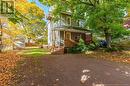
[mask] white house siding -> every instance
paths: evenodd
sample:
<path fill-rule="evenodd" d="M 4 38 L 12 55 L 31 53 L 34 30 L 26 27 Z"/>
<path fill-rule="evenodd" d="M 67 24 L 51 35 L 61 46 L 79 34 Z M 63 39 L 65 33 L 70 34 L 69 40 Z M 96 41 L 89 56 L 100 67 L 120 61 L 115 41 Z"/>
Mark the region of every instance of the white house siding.
<path fill-rule="evenodd" d="M 51 36 L 52 34 L 52 45 L 55 44 L 55 46 L 60 46 L 60 31 L 57 31 L 53 30 Z"/>
<path fill-rule="evenodd" d="M 65 15 L 67 14 L 63 15 L 65 14 L 61 15 L 59 20 L 55 22 L 51 19 L 48 19 L 48 46 L 51 46 L 55 44 L 57 46 L 63 45 L 64 40 L 61 36 L 60 32 L 63 31 L 70 30 L 66 28 L 63 26 L 70 26 L 79 27 L 83 27 L 84 22 L 81 20 L 73 20 L 70 15 Z M 68 21 L 69 19 L 70 17 L 70 22 Z M 79 32 L 83 32 L 83 33 L 85 32 L 81 31 Z M 78 32 L 80 31 L 78 30 L 77 30 Z M 69 29 L 71 30 L 73 29 Z M 76 31 L 75 29 L 74 31 Z"/>
<path fill-rule="evenodd" d="M 13 46 L 12 45 L 14 44 L 10 43 L 7 43 L 7 39 L 8 41 L 12 40 L 10 39 L 10 35 L 6 34 L 8 33 L 2 32 L 2 39 L 1 37 L 2 41 L 1 39 L 2 44 L 0 46 L 0 51 L 1 51 L 5 52 L 3 51 L 13 50 Z M 2 26 L 2 28 L 0 29 L 8 30 L 9 27 L 8 20 L 7 18 L 2 18 L 0 19 Z"/>
<path fill-rule="evenodd" d="M 53 26 L 51 21 L 49 21 L 48 24 L 48 46 L 52 46 L 52 36 L 53 32 L 52 34 L 52 28 Z"/>
<path fill-rule="evenodd" d="M 4 45 L 3 44 L 2 49 L 3 52 L 13 50 L 13 46 L 11 45 Z"/>
<path fill-rule="evenodd" d="M 56 46 L 59 46 L 60 44 L 60 31 L 55 31 L 56 27 L 58 27 L 59 24 L 60 26 L 60 21 L 59 21 L 55 23 L 53 21 L 49 21 L 48 24 L 48 46 L 52 46 L 55 42 Z"/>
<path fill-rule="evenodd" d="M 13 44 L 11 43 L 6 43 L 7 40 L 11 40 L 9 35 L 8 35 L 5 33 L 3 33 L 2 38 L 2 44 L 0 50 L 1 48 L 1 51 L 5 52 L 6 51 L 13 50 Z"/>
<path fill-rule="evenodd" d="M 55 31 L 55 37 L 56 35 L 55 42 L 56 46 L 60 46 L 60 31 Z"/>

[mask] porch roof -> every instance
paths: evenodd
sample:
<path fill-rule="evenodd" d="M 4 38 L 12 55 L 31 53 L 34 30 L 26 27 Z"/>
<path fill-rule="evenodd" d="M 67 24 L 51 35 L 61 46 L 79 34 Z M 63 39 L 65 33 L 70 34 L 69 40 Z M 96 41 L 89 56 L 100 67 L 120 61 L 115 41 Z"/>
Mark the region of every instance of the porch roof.
<path fill-rule="evenodd" d="M 85 29 L 81 27 L 68 26 L 62 25 L 64 26 L 56 27 L 52 30 L 63 31 L 68 31 L 73 32 L 86 33 L 91 33 L 90 30 Z"/>
<path fill-rule="evenodd" d="M 72 32 L 85 33 L 90 33 L 90 32 L 83 30 L 74 29 L 72 28 L 73 29 L 61 28 L 55 28 L 54 31 L 67 31 Z"/>

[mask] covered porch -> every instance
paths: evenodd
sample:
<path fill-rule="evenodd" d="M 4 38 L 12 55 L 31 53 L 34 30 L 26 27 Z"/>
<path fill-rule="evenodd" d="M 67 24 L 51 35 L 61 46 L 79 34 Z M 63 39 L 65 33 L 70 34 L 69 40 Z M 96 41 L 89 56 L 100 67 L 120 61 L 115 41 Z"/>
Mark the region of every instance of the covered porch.
<path fill-rule="evenodd" d="M 79 30 L 73 29 L 55 29 L 54 31 L 53 29 L 52 35 L 53 35 L 52 39 L 53 41 L 53 45 L 57 47 L 69 47 L 67 48 L 75 46 L 79 41 L 80 37 L 81 38 L 85 41 L 85 43 L 91 42 L 89 41 L 92 41 L 92 36 L 90 32 L 86 31 Z"/>

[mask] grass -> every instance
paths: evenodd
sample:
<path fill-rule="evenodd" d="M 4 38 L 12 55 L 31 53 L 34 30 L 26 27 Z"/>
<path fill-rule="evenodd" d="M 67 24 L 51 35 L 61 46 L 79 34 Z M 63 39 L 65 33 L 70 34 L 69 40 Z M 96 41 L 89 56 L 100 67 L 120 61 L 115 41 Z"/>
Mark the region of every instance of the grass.
<path fill-rule="evenodd" d="M 26 48 L 18 53 L 19 54 L 26 57 L 40 57 L 47 54 L 50 54 L 49 50 L 41 48 L 29 47 Z"/>

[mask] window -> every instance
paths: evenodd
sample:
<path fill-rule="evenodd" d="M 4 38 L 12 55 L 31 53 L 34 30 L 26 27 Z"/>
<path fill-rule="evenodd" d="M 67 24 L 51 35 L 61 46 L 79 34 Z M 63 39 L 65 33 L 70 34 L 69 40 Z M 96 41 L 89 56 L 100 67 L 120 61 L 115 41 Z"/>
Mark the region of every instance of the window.
<path fill-rule="evenodd" d="M 71 35 L 71 39 L 77 42 L 78 42 L 81 37 L 81 34 L 79 33 L 72 33 Z"/>
<path fill-rule="evenodd" d="M 71 25 L 71 18 L 69 16 L 67 19 L 67 24 L 70 25 Z"/>
<path fill-rule="evenodd" d="M 82 35 L 77 35 L 75 38 L 75 40 L 79 41 L 79 40 L 81 36 Z"/>

